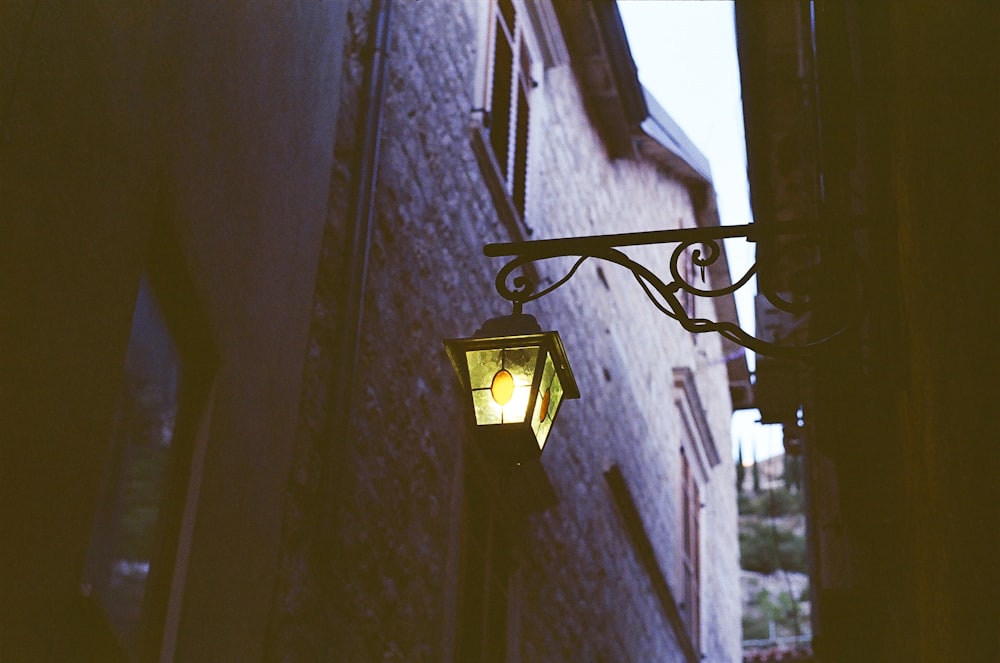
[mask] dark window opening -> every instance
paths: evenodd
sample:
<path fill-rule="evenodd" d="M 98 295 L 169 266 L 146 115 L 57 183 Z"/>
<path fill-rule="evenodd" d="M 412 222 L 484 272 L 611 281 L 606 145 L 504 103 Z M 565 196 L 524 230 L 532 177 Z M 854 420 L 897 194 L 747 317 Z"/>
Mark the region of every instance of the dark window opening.
<path fill-rule="evenodd" d="M 214 358 L 205 323 L 173 238 L 157 227 L 146 273 L 141 278 L 132 322 L 101 497 L 97 507 L 84 572 L 83 586 L 103 614 L 129 660 L 158 659 L 178 542 L 196 433 L 207 395 Z"/>
<path fill-rule="evenodd" d="M 500 16 L 497 16 L 495 40 L 489 129 L 490 141 L 503 180 L 509 180 L 509 165 L 510 119 L 512 107 L 511 93 L 513 82 L 514 52 L 513 47 L 513 32 L 509 30 Z"/>
<path fill-rule="evenodd" d="M 152 564 L 156 553 L 162 509 L 167 491 L 173 456 L 176 449 L 175 434 L 182 379 L 182 363 L 179 351 L 168 329 L 163 311 L 145 275 L 139 289 L 126 357 L 123 383 L 120 391 L 107 482 L 95 525 L 88 557 L 88 584 L 124 648 L 131 653 L 139 647 L 139 627 Z"/>

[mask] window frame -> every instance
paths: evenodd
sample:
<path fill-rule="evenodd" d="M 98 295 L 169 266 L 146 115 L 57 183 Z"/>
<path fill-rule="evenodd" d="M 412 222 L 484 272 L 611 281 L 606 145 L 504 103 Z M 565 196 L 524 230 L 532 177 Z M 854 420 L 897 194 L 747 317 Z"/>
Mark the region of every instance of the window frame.
<path fill-rule="evenodd" d="M 554 13 L 532 9 L 521 0 L 490 0 L 481 15 L 479 60 L 477 64 L 471 130 L 474 153 L 501 220 L 515 239 L 525 239 L 534 233 L 529 221 L 534 217 L 534 180 L 533 173 L 538 147 L 537 134 L 543 115 L 543 92 L 544 70 L 551 59 L 540 46 L 540 39 L 551 38 L 551 28 L 538 24 Z M 509 73 L 498 80 L 510 88 L 502 91 L 497 88 L 498 77 L 497 55 L 502 44 L 509 44 L 510 60 Z M 505 137 L 506 152 L 500 156 L 497 145 Z M 498 113 L 508 115 L 501 124 Z M 531 61 L 525 68 L 524 59 Z"/>
<path fill-rule="evenodd" d="M 211 389 L 218 360 L 208 330 L 207 320 L 200 306 L 177 243 L 166 222 L 155 223 L 130 322 L 130 330 L 136 328 L 135 312 L 144 293 L 156 308 L 178 357 L 179 375 L 175 419 L 167 461 L 161 476 L 164 486 L 159 499 L 145 586 L 132 642 L 121 640 L 119 627 L 107 613 L 95 581 L 100 573 L 98 549 L 103 545 L 99 538 L 108 532 L 109 520 L 116 514 L 104 512 L 111 494 L 118 489 L 117 457 L 121 452 L 120 421 L 116 421 L 108 445 L 108 458 L 102 495 L 94 515 L 80 590 L 104 618 L 127 660 L 159 659 L 167 647 L 172 649 L 182 578 L 194 508 L 189 502 L 200 480 L 200 460 L 205 448 L 207 419 L 210 411 Z"/>

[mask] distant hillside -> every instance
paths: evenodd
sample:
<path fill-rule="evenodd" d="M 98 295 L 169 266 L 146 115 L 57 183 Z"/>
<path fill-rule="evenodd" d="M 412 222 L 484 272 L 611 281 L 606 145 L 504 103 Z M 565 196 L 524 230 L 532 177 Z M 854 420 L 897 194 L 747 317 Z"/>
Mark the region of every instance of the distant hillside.
<path fill-rule="evenodd" d="M 810 635 L 810 605 L 805 533 L 804 499 L 800 488 L 798 458 L 779 455 L 751 465 L 738 474 L 739 529 L 742 575 L 741 586 L 743 601 L 743 638 L 745 647 L 764 646 L 765 642 L 773 644 L 792 643 Z"/>

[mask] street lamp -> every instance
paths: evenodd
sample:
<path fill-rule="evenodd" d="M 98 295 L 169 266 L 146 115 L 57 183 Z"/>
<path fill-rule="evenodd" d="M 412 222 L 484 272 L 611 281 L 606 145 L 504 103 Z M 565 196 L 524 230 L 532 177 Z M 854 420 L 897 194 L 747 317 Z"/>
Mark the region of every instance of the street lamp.
<path fill-rule="evenodd" d="M 729 341 L 762 355 L 805 360 L 861 321 L 864 296 L 860 268 L 852 257 L 824 250 L 827 240 L 815 224 L 786 222 L 762 228 L 756 224 L 675 229 L 608 235 L 489 244 L 483 247 L 487 256 L 508 258 L 494 279 L 498 294 L 513 304 L 514 315 L 489 319 L 472 338 L 445 340 L 445 346 L 465 391 L 474 423 L 488 455 L 507 463 L 519 463 L 540 456 L 562 401 L 580 396 L 557 331 L 542 332 L 535 318 L 521 313 L 523 304 L 539 299 L 565 284 L 588 258 L 617 264 L 631 272 L 655 308 L 691 333 L 716 332 Z M 819 282 L 834 288 L 815 287 L 817 279 L 800 279 L 799 292 L 786 293 L 762 282 L 758 293 L 776 310 L 808 320 L 812 311 L 823 310 L 824 328 L 796 346 L 774 334 L 758 336 L 743 330 L 736 321 L 695 317 L 681 302 L 688 297 L 724 298 L 750 283 L 759 271 L 756 263 L 733 281 L 726 275 L 715 284 L 704 278 L 705 270 L 725 263 L 722 240 L 740 238 L 756 243 L 768 239 L 769 271 L 779 267 L 790 253 L 808 248 L 800 277 L 821 268 L 830 274 Z M 561 278 L 538 291 L 533 280 L 513 273 L 537 261 L 568 257 L 577 259 Z M 675 245 L 668 262 L 669 277 L 662 277 L 624 252 L 629 246 Z M 703 283 L 695 283 L 681 266 L 682 258 L 690 252 L 690 263 L 701 271 Z"/>
<path fill-rule="evenodd" d="M 554 331 L 542 331 L 534 317 L 516 311 L 513 315 L 489 319 L 472 337 L 446 340 L 445 346 L 463 387 L 476 429 L 478 439 L 488 457 L 505 464 L 517 464 L 540 456 L 563 400 L 579 398 L 580 394 L 558 333 Z"/>

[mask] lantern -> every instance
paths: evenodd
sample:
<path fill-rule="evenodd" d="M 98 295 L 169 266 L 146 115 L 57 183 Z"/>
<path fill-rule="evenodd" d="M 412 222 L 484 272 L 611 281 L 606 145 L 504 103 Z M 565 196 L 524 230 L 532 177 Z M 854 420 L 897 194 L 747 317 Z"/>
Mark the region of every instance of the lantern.
<path fill-rule="evenodd" d="M 445 346 L 466 393 L 479 439 L 488 456 L 505 463 L 518 463 L 540 456 L 563 400 L 579 398 L 579 392 L 558 333 L 554 331 L 543 332 L 533 316 L 522 314 L 489 319 L 472 338 L 445 340 Z"/>

